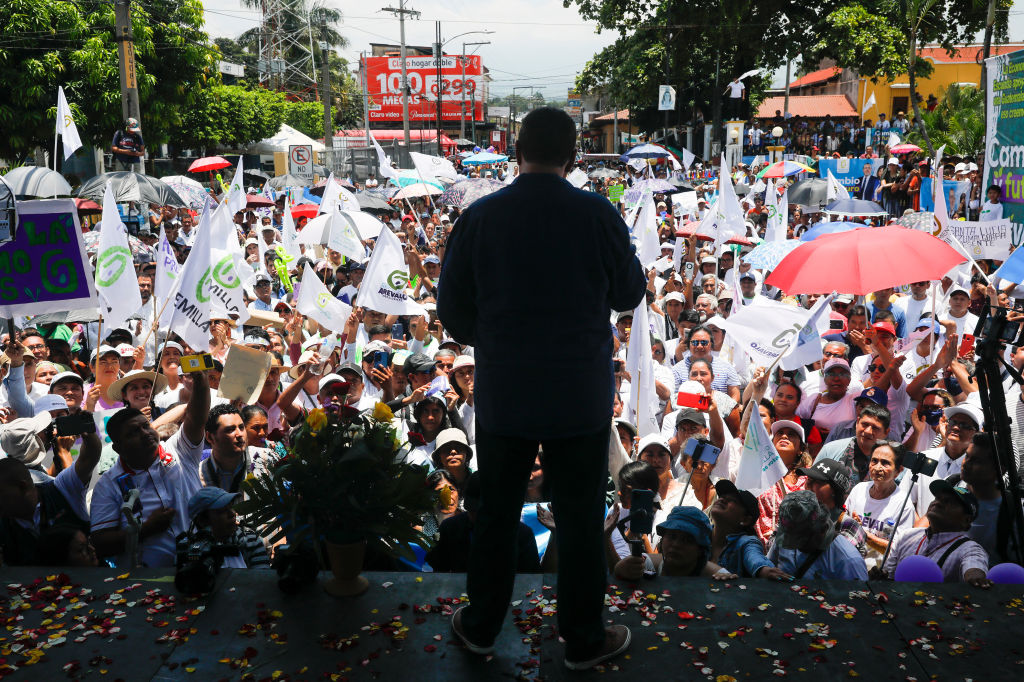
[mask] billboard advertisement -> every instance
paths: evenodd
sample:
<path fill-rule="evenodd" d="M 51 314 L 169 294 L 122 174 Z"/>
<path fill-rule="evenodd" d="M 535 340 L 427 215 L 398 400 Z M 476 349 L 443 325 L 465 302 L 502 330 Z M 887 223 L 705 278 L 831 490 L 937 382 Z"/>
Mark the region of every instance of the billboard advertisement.
<path fill-rule="evenodd" d="M 987 77 L 987 90 L 990 94 L 986 115 L 986 150 L 984 187 L 994 185 L 1000 187 L 1000 202 L 1002 206 L 1002 217 L 1010 219 L 1012 245 L 1016 247 L 1024 243 L 1024 77 L 1024 50 L 986 59 Z"/>
<path fill-rule="evenodd" d="M 477 55 L 462 57 L 455 55 L 445 55 L 441 57 L 440 86 L 437 59 L 432 56 L 410 56 L 405 59 L 409 88 L 409 121 L 427 123 L 436 122 L 438 91 L 442 93 L 441 104 L 443 121 L 451 123 L 460 121 L 464 102 L 466 120 L 484 121 L 483 110 L 483 70 L 481 57 Z M 369 95 L 369 121 L 374 122 L 401 122 L 403 117 L 401 57 L 366 57 L 367 88 Z"/>

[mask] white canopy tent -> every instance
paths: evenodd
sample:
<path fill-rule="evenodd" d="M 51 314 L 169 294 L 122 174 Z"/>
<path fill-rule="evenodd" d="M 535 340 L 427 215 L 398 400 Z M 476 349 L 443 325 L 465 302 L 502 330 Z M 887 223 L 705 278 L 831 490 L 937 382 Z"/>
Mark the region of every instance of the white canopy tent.
<path fill-rule="evenodd" d="M 271 137 L 252 144 L 246 148 L 245 153 L 250 154 L 271 155 L 276 152 L 288 152 L 291 145 L 312 145 L 314 153 L 324 152 L 326 148 L 324 144 L 283 123 L 278 133 Z"/>

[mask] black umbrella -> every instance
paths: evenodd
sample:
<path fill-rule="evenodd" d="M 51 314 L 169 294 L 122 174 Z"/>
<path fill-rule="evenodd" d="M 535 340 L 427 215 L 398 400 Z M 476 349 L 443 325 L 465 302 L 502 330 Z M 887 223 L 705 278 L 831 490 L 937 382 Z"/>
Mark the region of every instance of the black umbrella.
<path fill-rule="evenodd" d="M 792 204 L 798 204 L 814 206 L 821 206 L 827 201 L 828 185 L 827 179 L 817 178 L 808 178 L 795 183 L 787 190 L 788 201 Z"/>
<path fill-rule="evenodd" d="M 356 192 L 355 196 L 361 209 L 369 211 L 390 211 L 395 210 L 388 203 L 376 196 L 365 192 Z"/>
<path fill-rule="evenodd" d="M 102 174 L 85 181 L 78 190 L 77 196 L 89 198 L 101 203 L 107 181 L 111 183 L 115 199 L 118 203 L 129 202 L 145 202 L 163 206 L 188 207 L 187 203 L 170 187 L 162 180 L 133 172 L 120 171 Z"/>
<path fill-rule="evenodd" d="M 670 179 L 667 181 L 676 186 L 680 191 L 692 190 L 696 189 L 690 183 L 684 180 L 678 179 Z"/>

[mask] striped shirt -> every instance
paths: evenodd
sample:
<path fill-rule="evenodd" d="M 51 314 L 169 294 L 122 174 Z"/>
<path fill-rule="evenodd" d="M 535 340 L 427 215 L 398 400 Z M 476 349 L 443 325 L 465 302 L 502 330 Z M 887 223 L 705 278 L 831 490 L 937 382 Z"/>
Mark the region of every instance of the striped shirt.
<path fill-rule="evenodd" d="M 898 564 L 907 557 L 918 554 L 929 557 L 938 563 L 953 544 L 961 538 L 967 538 L 966 532 L 943 532 L 927 534 L 928 528 L 915 528 L 905 532 L 898 531 L 893 541 L 894 546 L 884 566 L 885 572 L 890 576 L 894 575 Z M 988 556 L 983 547 L 975 541 L 969 539 L 952 550 L 941 567 L 945 582 L 961 582 L 969 569 L 976 568 L 987 574 L 989 565 Z"/>

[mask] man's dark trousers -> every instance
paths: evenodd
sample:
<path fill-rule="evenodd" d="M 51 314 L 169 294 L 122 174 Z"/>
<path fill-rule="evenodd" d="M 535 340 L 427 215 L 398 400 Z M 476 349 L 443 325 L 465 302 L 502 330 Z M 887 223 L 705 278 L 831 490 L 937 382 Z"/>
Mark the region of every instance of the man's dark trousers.
<path fill-rule="evenodd" d="M 482 499 L 474 534 L 467 585 L 470 605 L 463 614 L 463 624 L 471 640 L 482 645 L 493 642 L 503 624 L 512 596 L 516 564 L 516 534 L 528 482 L 540 444 L 543 448 L 543 475 L 551 490 L 558 558 L 557 600 L 559 632 L 566 642 L 566 657 L 571 660 L 586 660 L 602 648 L 605 637 L 601 617 L 606 587 L 606 570 L 603 533 L 610 426 L 585 436 L 539 440 L 493 435 L 477 425 L 476 441 Z"/>

